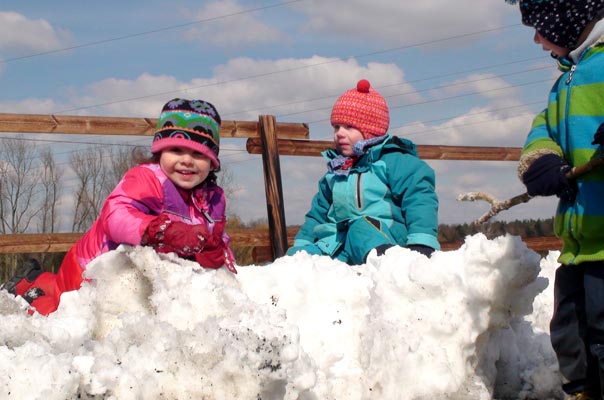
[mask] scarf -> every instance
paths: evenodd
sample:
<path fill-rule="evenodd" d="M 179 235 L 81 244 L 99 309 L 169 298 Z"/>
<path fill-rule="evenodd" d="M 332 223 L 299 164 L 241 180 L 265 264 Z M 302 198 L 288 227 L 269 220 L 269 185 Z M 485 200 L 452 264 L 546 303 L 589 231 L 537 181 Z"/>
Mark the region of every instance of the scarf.
<path fill-rule="evenodd" d="M 340 154 L 332 160 L 328 161 L 327 166 L 328 172 L 340 175 L 348 175 L 352 167 L 361 156 L 367 153 L 369 148 L 384 141 L 387 136 L 378 136 L 356 142 L 353 146 L 353 156 L 345 156 Z"/>

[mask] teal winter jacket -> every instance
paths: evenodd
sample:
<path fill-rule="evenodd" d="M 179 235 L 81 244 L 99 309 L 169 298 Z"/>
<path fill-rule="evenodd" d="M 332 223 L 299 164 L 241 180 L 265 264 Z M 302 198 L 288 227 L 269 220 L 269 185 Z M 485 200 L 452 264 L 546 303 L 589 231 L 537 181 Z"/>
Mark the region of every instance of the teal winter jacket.
<path fill-rule="evenodd" d="M 604 25 L 601 21 L 592 32 L 585 45 L 572 52 L 568 58 L 558 60 L 562 74 L 550 91 L 548 107 L 535 118 L 522 152 L 518 171 L 521 178 L 534 160 L 545 154 L 552 153 L 562 157 L 573 167 L 584 164 L 594 157 L 600 157 L 601 153 L 597 146 L 592 144 L 594 133 L 604 120 L 604 35 Z M 600 167 L 595 170 L 576 179 L 578 192 L 574 202 L 560 201 L 555 216 L 555 234 L 563 240 L 563 248 L 558 261 L 563 264 L 579 264 L 583 262 L 604 260 L 604 169 Z"/>
<path fill-rule="evenodd" d="M 290 255 L 302 249 L 312 254 L 323 254 L 354 264 L 361 264 L 367 252 L 381 244 L 391 244 L 405 246 L 416 244 L 428 246 L 434 249 L 441 249 L 437 240 L 438 216 L 438 200 L 435 191 L 435 180 L 434 171 L 423 160 L 419 159 L 414 144 L 407 140 L 388 135 L 384 141 L 371 147 L 352 166 L 349 174 L 345 175 L 328 172 L 319 180 L 318 189 L 304 223 L 294 240 L 294 246 L 288 251 Z M 328 161 L 338 156 L 335 150 L 331 149 L 322 153 Z"/>

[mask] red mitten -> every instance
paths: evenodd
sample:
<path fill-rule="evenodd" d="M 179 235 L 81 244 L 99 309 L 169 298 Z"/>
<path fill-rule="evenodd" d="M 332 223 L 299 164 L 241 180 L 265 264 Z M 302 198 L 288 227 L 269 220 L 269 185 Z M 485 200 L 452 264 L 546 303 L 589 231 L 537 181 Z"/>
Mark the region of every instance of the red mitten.
<path fill-rule="evenodd" d="M 203 251 L 202 251 L 195 256 L 197 262 L 203 267 L 208 268 L 217 269 L 223 266 L 226 266 L 228 270 L 236 274 L 237 272 L 235 268 L 235 262 L 232 254 L 225 243 L 220 238 L 215 235 L 212 235 L 215 244 L 206 246 Z"/>
<path fill-rule="evenodd" d="M 174 252 L 182 257 L 191 257 L 203 250 L 212 236 L 206 226 L 202 224 L 196 225 L 192 225 L 177 221 L 171 221 L 167 214 L 162 213 L 149 224 L 146 233 L 146 240 L 145 244 L 151 245 L 157 252 L 163 253 Z"/>
<path fill-rule="evenodd" d="M 203 267 L 208 268 L 217 269 L 225 265 L 225 255 L 223 246 L 219 246 L 211 248 L 206 248 L 202 251 L 196 254 L 195 257 L 196 261 Z"/>

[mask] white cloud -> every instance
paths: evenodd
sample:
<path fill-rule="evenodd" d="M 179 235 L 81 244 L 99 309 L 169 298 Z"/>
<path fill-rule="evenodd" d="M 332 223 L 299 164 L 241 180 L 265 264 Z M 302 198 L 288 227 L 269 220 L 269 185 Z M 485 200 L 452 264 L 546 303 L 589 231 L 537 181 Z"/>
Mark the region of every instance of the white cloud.
<path fill-rule="evenodd" d="M 505 4 L 504 0 L 460 0 L 456 1 L 442 0 L 409 1 L 375 0 L 370 2 L 363 0 L 349 0 L 329 1 L 313 0 L 304 2 L 293 7 L 309 15 L 308 30 L 315 32 L 327 32 L 345 37 L 359 37 L 363 39 L 369 38 L 394 43 L 424 42 L 452 36 L 494 28 L 503 25 L 503 18 L 507 14 L 518 10 Z"/>
<path fill-rule="evenodd" d="M 97 115 L 132 116 L 153 116 L 157 114 L 165 102 L 174 97 L 201 98 L 211 102 L 216 106 L 225 120 L 257 120 L 260 114 L 278 115 L 278 120 L 299 122 L 320 121 L 330 130 L 328 121 L 332 104 L 338 96 L 355 85 L 360 78 L 368 78 L 375 88 L 388 84 L 405 87 L 403 71 L 394 64 L 370 63 L 364 66 L 354 59 L 345 60 L 315 56 L 303 59 L 256 60 L 245 57 L 236 58 L 214 68 L 214 75 L 206 78 L 196 78 L 189 81 L 182 81 L 171 75 L 153 75 L 145 73 L 134 79 L 107 78 L 76 90 L 63 108 L 68 113 L 80 113 Z"/>
<path fill-rule="evenodd" d="M 67 32 L 53 27 L 48 21 L 41 19 L 36 20 L 30 19 L 16 12 L 0 12 L 0 51 L 21 54 L 26 54 L 29 52 L 40 52 L 49 51 L 65 47 L 71 42 L 71 35 Z"/>
<path fill-rule="evenodd" d="M 40 114 L 48 114 L 54 112 L 57 108 L 57 103 L 52 99 L 47 99 L 28 98 L 18 101 L 0 101 L 0 112 L 7 113 L 17 113 Z"/>
<path fill-rule="evenodd" d="M 485 106 L 480 107 L 476 106 L 458 115 L 442 121 L 426 122 L 420 120 L 414 121 L 399 126 L 395 126 L 390 130 L 394 134 L 408 138 L 417 143 L 438 145 L 483 146 L 506 146 L 517 147 L 522 145 L 530 128 L 534 113 L 521 103 L 505 108 L 500 108 L 497 102 L 485 102 Z M 509 99 L 510 103 L 515 100 Z"/>
<path fill-rule="evenodd" d="M 345 60 L 316 56 L 304 59 L 255 60 L 248 58 L 236 58 L 215 69 L 217 79 L 232 82 L 220 88 L 214 94 L 219 98 L 223 98 L 222 104 L 227 104 L 226 113 L 232 113 L 232 119 L 257 119 L 258 114 L 272 114 L 283 120 L 299 122 L 321 123 L 322 132 L 310 133 L 314 139 L 323 138 L 326 133 L 330 138 L 329 116 L 334 100 L 345 91 L 355 86 L 357 81 L 362 78 L 369 79 L 375 88 L 388 84 L 403 84 L 404 72 L 394 64 L 370 63 L 363 65 L 354 59 Z M 256 76 L 259 78 L 240 81 L 235 79 L 242 76 Z"/>
<path fill-rule="evenodd" d="M 504 99 L 507 100 L 519 94 L 519 89 L 512 84 L 492 73 L 487 73 L 483 74 L 473 74 L 452 82 L 444 86 L 440 92 L 448 95 L 466 93 L 476 93 L 480 96 L 492 100 Z"/>
<path fill-rule="evenodd" d="M 283 33 L 255 18 L 253 13 L 245 12 L 245 10 L 238 2 L 230 0 L 213 2 L 208 4 L 196 13 L 195 19 L 208 21 L 188 30 L 185 34 L 185 37 L 190 40 L 194 40 L 219 46 L 243 46 L 251 44 L 268 43 L 280 41 L 285 37 Z M 223 16 L 229 16 L 229 18 L 219 18 Z"/>

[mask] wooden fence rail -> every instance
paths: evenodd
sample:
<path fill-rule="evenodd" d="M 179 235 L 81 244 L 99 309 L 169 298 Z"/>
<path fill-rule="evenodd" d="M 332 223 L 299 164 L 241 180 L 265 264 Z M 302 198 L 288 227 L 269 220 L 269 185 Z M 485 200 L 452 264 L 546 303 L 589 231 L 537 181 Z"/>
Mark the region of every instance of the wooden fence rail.
<path fill-rule="evenodd" d="M 426 145 L 417 145 L 417 150 L 420 158 L 425 159 L 439 160 L 478 161 L 516 161 L 520 159 L 521 148 L 511 147 L 496 147 L 462 146 Z M 333 142 L 329 141 L 306 140 L 278 139 L 279 155 L 296 156 L 320 156 L 320 153 L 328 148 L 333 147 Z M 249 154 L 262 154 L 262 144 L 260 140 L 256 138 L 249 138 L 246 143 L 246 148 Z"/>
<path fill-rule="evenodd" d="M 65 252 L 81 237 L 83 233 L 55 233 L 51 234 L 14 234 L 0 235 L 0 254 L 42 253 Z M 228 233 L 232 241 L 239 246 L 246 246 L 253 247 L 252 255 L 255 263 L 262 263 L 274 260 L 270 243 L 269 229 L 229 229 Z M 547 251 L 561 248 L 561 240 L 555 237 L 522 238 L 528 247 L 536 251 Z M 444 251 L 456 250 L 463 244 L 462 240 L 453 242 L 442 242 L 440 248 Z M 298 228 L 288 227 L 287 232 L 287 244 L 291 245 Z"/>
<path fill-rule="evenodd" d="M 54 115 L 32 114 L 18 114 L 0 113 L 0 132 L 29 133 L 85 134 L 106 135 L 153 136 L 157 122 L 157 118 L 111 117 Z M 233 121 L 225 120 L 221 123 L 220 138 L 260 138 L 259 123 L 254 121 Z M 286 123 L 280 122 L 275 125 L 280 139 L 308 139 L 309 135 L 308 125 L 303 123 Z"/>
<path fill-rule="evenodd" d="M 0 235 L 0 254 L 34 253 L 55 252 L 66 252 L 84 234 L 80 233 L 41 233 L 39 234 L 8 234 Z M 268 229 L 229 229 L 228 232 L 232 242 L 240 246 L 259 247 L 263 247 L 270 248 L 270 237 Z M 286 233 L 288 243 L 293 243 L 293 239 L 298 229 L 289 227 Z"/>
<path fill-rule="evenodd" d="M 254 261 L 259 262 L 271 261 L 284 254 L 288 246 L 292 244 L 297 228 L 286 228 L 284 212 L 279 156 L 319 156 L 321 152 L 334 144 L 330 141 L 309 140 L 309 132 L 308 125 L 303 123 L 278 123 L 273 116 L 260 116 L 258 121 L 223 121 L 220 132 L 220 137 L 231 138 L 246 138 L 246 148 L 249 154 L 261 154 L 263 162 L 269 229 L 230 229 L 228 233 L 236 245 L 253 247 Z M 150 118 L 106 117 L 27 114 L 0 114 L 0 132 L 31 133 L 129 135 L 152 136 L 158 119 Z M 513 147 L 497 147 L 418 145 L 417 150 L 422 159 L 444 160 L 513 161 L 519 160 L 521 149 Z M 52 252 L 64 252 L 81 237 L 82 233 L 55 233 L 51 234 L 20 234 L 0 235 L 0 254 Z M 561 242 L 555 237 L 523 238 L 529 247 L 537 251 L 557 249 L 561 248 Z M 461 242 L 441 243 L 442 250 L 452 250 L 461 246 Z"/>

